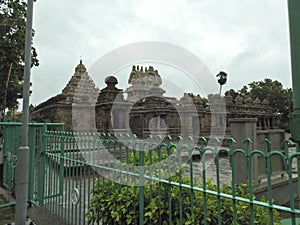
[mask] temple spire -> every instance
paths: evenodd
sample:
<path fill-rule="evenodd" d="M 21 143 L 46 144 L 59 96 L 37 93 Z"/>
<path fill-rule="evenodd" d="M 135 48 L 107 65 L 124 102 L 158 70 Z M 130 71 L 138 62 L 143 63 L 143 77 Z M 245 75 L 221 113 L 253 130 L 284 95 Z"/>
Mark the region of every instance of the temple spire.
<path fill-rule="evenodd" d="M 75 69 L 75 72 L 79 74 L 82 74 L 86 72 L 86 68 L 83 64 L 81 56 L 80 57 L 80 62 Z"/>

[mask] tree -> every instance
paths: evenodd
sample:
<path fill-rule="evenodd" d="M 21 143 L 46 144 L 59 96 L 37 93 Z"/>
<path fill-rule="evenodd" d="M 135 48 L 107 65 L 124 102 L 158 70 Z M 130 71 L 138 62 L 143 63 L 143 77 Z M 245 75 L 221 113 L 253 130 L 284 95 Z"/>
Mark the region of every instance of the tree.
<path fill-rule="evenodd" d="M 226 90 L 225 95 L 231 95 L 233 97 L 233 101 L 239 94 L 239 93 L 233 89 L 231 89 L 227 91 Z"/>
<path fill-rule="evenodd" d="M 269 78 L 266 78 L 262 81 L 254 81 L 244 86 L 236 92 L 232 89 L 226 92 L 226 94 L 229 94 L 235 97 L 239 95 L 245 99 L 249 97 L 254 100 L 257 98 L 261 100 L 267 99 L 269 102 L 271 107 L 273 108 L 274 112 L 280 114 L 280 127 L 288 130 L 288 121 L 289 123 L 288 115 L 292 106 L 292 89 L 288 88 L 284 89 L 282 83 L 276 80 L 273 80 Z"/>
<path fill-rule="evenodd" d="M 26 19 L 26 4 L 24 0 L 0 0 L 0 88 L 1 92 L 0 99 L 0 109 L 2 112 L 5 108 L 12 109 L 18 105 L 17 99 L 21 97 L 23 86 L 24 57 L 25 53 L 25 41 Z M 39 64 L 37 57 L 37 53 L 34 47 L 32 47 L 32 66 L 38 66 Z M 7 92 L 6 101 L 5 98 L 5 93 Z"/>

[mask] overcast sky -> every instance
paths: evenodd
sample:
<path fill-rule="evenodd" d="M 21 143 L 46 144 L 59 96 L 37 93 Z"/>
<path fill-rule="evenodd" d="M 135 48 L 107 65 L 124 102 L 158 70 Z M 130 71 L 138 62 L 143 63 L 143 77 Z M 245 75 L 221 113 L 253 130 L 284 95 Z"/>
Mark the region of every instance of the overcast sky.
<path fill-rule="evenodd" d="M 30 101 L 36 105 L 55 95 L 59 94 L 73 74 L 81 56 L 88 70 L 97 60 L 113 50 L 132 43 L 147 41 L 156 41 L 169 43 L 181 47 L 194 54 L 205 64 L 212 74 L 217 74 L 221 69 L 228 74 L 228 83 L 224 86 L 224 90 L 232 88 L 236 90 L 254 80 L 262 80 L 266 77 L 279 80 L 286 87 L 291 87 L 290 60 L 287 5 L 286 0 L 154 0 L 150 1 L 132 0 L 114 0 L 108 1 L 90 0 L 86 1 L 72 0 L 38 0 L 34 5 L 34 22 L 35 36 L 33 42 L 38 52 L 40 66 L 32 70 L 33 93 Z M 176 72 L 166 69 L 167 65 L 155 65 L 163 78 L 181 77 Z M 125 67 L 116 74 L 121 81 L 119 87 L 124 89 L 130 71 L 129 67 Z M 186 82 L 175 81 L 184 92 L 202 93 L 194 85 L 190 85 Z M 103 88 L 104 84 L 97 83 L 99 88 Z M 89 74 L 93 76 L 102 76 L 102 74 Z"/>

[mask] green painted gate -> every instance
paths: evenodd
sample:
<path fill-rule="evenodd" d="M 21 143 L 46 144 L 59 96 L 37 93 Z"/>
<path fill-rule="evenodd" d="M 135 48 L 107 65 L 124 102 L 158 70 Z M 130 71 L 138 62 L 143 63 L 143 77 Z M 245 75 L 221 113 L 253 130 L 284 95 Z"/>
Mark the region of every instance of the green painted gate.
<path fill-rule="evenodd" d="M 63 131 L 64 127 L 63 123 L 29 123 L 29 145 L 30 149 L 29 172 L 29 177 L 28 198 L 29 202 L 38 205 L 43 202 L 44 194 L 42 188 L 43 186 L 39 182 L 43 180 L 43 170 L 44 166 L 40 156 L 45 149 L 45 145 L 43 140 L 45 132 L 48 130 L 58 130 Z M 3 186 L 7 188 L 14 196 L 15 190 L 16 166 L 18 161 L 17 154 L 20 146 L 21 140 L 21 123 L 3 122 L 0 125 L 0 129 L 2 132 L 2 140 L 3 172 Z"/>

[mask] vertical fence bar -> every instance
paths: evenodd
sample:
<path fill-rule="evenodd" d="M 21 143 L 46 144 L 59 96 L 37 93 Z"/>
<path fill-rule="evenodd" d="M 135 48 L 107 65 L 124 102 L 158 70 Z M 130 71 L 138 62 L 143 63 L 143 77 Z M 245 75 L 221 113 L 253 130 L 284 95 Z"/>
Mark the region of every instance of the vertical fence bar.
<path fill-rule="evenodd" d="M 67 168 L 68 173 L 67 175 L 68 177 L 66 186 L 66 190 L 65 191 L 67 196 L 66 199 L 66 218 L 67 223 L 71 224 L 71 214 L 70 210 L 71 208 L 70 204 L 71 200 L 71 183 L 72 169 L 70 160 L 68 159 L 67 162 L 68 170 Z M 67 146 L 68 158 L 69 158 L 72 157 L 70 150 L 72 149 L 74 141 L 75 141 L 74 134 L 72 134 L 68 133 L 68 142 Z M 68 208 L 70 209 L 67 209 Z"/>
<path fill-rule="evenodd" d="M 144 172 L 145 168 L 144 167 L 144 158 L 145 154 L 144 150 L 144 144 L 141 144 L 140 147 L 141 148 L 139 154 L 140 152 L 139 163 L 139 168 L 140 172 L 139 179 L 139 224 L 144 224 L 144 174 L 145 176 Z"/>
<path fill-rule="evenodd" d="M 45 198 L 45 197 L 49 195 L 48 191 L 49 187 L 49 179 L 48 179 L 50 171 L 49 162 L 49 158 L 51 157 L 47 155 L 48 151 L 50 153 L 52 137 L 49 135 L 51 135 L 50 131 L 49 133 L 46 137 L 47 139 L 47 143 L 46 147 L 45 152 L 42 159 L 44 159 L 45 169 L 44 188 L 44 196 L 45 200 L 44 199 L 44 204 L 47 204 L 49 200 L 50 199 Z M 45 206 L 49 209 L 48 205 Z"/>
<path fill-rule="evenodd" d="M 162 183 L 160 182 L 161 180 L 162 169 L 161 160 L 162 162 L 161 146 L 159 143 L 157 146 L 157 151 L 159 163 L 158 167 L 159 171 L 158 175 L 159 179 L 159 183 L 158 192 L 159 202 L 162 202 Z M 162 224 L 162 218 L 160 212 L 159 215 L 159 224 Z M 163 211 L 162 210 L 162 204 L 159 204 L 159 212 Z"/>
<path fill-rule="evenodd" d="M 171 214 L 172 208 L 172 202 L 171 185 L 171 164 L 170 153 L 171 155 L 170 150 L 170 139 L 168 139 L 168 143 L 166 148 L 168 159 L 167 157 L 168 163 L 168 178 L 169 182 L 168 187 L 168 201 L 169 205 L 168 203 L 169 217 L 169 224 L 172 224 L 172 212 Z"/>
<path fill-rule="evenodd" d="M 60 207 L 58 207 L 59 199 L 59 173 L 60 163 L 59 165 L 60 159 L 60 142 L 62 138 L 62 135 L 60 131 L 58 132 L 57 141 L 57 150 L 55 154 L 54 168 L 53 173 L 53 180 L 54 178 L 53 187 L 53 191 L 52 195 L 54 196 L 53 201 L 54 199 L 53 206 L 54 214 L 59 215 Z"/>
<path fill-rule="evenodd" d="M 293 159 L 291 155 L 288 159 L 288 166 L 289 164 L 288 169 L 289 167 L 288 174 L 289 187 L 290 199 L 290 206 L 291 210 L 295 210 L 294 192 L 293 178 L 292 175 L 292 163 Z M 296 225 L 296 221 L 295 214 L 294 212 L 291 212 L 291 219 L 292 225 Z"/>
<path fill-rule="evenodd" d="M 76 186 L 75 186 L 79 191 L 81 197 L 82 194 L 82 184 L 81 186 L 82 178 L 82 167 L 81 163 L 77 162 L 76 164 L 77 166 L 77 170 L 78 172 L 76 174 Z M 76 208 L 76 213 L 78 216 L 78 222 L 74 223 L 77 224 L 82 224 L 82 217 L 81 210 L 82 206 L 82 202 L 81 200 L 77 203 L 79 204 L 75 204 Z M 86 134 L 83 134 L 83 142 L 82 140 L 80 148 L 77 152 L 77 155 L 76 160 L 79 160 L 80 158 L 80 151 L 84 150 L 85 149 L 85 145 L 87 138 L 86 139 Z"/>
<path fill-rule="evenodd" d="M 182 150 L 183 146 L 180 145 L 180 139 L 179 142 L 177 144 L 177 156 L 179 173 L 179 196 L 180 194 L 179 203 L 179 223 L 182 224 L 183 224 L 183 200 L 182 183 L 182 173 L 183 175 L 182 166 L 182 156 L 181 158 Z M 170 148 L 172 148 L 171 145 Z M 169 153 L 172 154 L 172 152 Z"/>
<path fill-rule="evenodd" d="M 47 138 L 47 128 L 46 124 L 43 124 L 42 129 L 39 145 L 41 146 L 38 149 L 38 168 L 39 172 L 38 177 L 38 184 L 39 182 L 38 189 L 38 201 L 40 206 L 43 206 L 44 204 L 45 190 L 45 180 L 46 164 L 45 157 Z"/>
<path fill-rule="evenodd" d="M 268 198 L 269 206 L 270 223 L 273 224 L 273 209 L 270 207 L 273 206 L 272 191 L 272 184 L 271 175 L 270 154 L 269 155 L 270 150 L 270 146 L 271 142 L 269 140 L 265 140 L 265 151 L 266 157 L 266 172 L 267 176 L 268 190 Z"/>
<path fill-rule="evenodd" d="M 81 139 L 79 147 L 76 152 L 76 157 L 73 159 L 77 160 L 75 161 L 76 169 L 75 178 L 76 176 L 75 182 L 75 186 L 74 184 L 73 191 L 75 187 L 77 190 L 79 185 L 79 191 L 81 194 L 81 164 L 77 161 L 79 158 L 80 150 L 84 149 L 84 144 L 86 140 L 86 136 L 85 133 L 81 133 L 80 135 L 82 136 Z M 76 217 L 75 222 L 74 224 L 76 225 L 81 223 L 81 212 L 80 214 L 81 204 L 82 204 L 80 200 L 79 203 L 80 204 L 74 204 L 75 212 Z"/>
<path fill-rule="evenodd" d="M 60 142 L 60 157 L 59 162 L 60 160 L 59 166 L 60 164 L 59 171 L 59 194 L 61 195 L 63 194 L 64 184 L 64 167 L 65 169 L 64 162 L 65 145 L 65 132 L 62 131 L 61 133 Z"/>
<path fill-rule="evenodd" d="M 66 208 L 69 208 L 65 210 L 67 210 L 66 217 L 67 218 L 66 220 L 69 225 L 71 222 L 71 187 L 72 169 L 71 161 L 68 159 L 67 161 L 68 169 L 66 189 L 65 191 L 67 196 L 66 199 Z M 75 140 L 74 135 L 73 133 L 68 133 L 68 142 L 66 151 L 68 152 L 68 158 L 71 158 L 72 156 L 70 152 L 70 151 L 73 147 L 73 144 Z"/>
<path fill-rule="evenodd" d="M 59 206 L 63 206 L 64 194 L 63 196 L 64 184 L 64 178 L 65 162 L 64 158 L 65 142 L 65 133 L 66 132 L 62 131 L 60 133 L 60 152 L 59 156 L 60 156 L 57 162 L 58 165 L 59 163 L 58 173 L 59 171 L 58 186 L 59 190 L 58 191 L 58 202 L 57 206 L 59 207 L 59 216 L 62 217 L 63 215 L 63 208 Z"/>
<path fill-rule="evenodd" d="M 221 207 L 220 186 L 220 176 L 219 159 L 219 155 L 220 153 L 218 147 L 220 140 L 217 138 L 215 138 L 214 141 L 214 149 L 215 161 L 214 159 L 216 170 L 216 174 L 217 192 L 217 201 L 218 219 L 218 224 L 221 225 Z"/>
<path fill-rule="evenodd" d="M 190 203 L 191 209 L 191 211 L 190 212 L 193 217 L 194 213 L 194 189 L 193 191 L 194 183 L 194 178 L 193 161 L 193 154 L 194 146 L 190 146 L 192 145 L 190 144 L 192 140 L 189 142 L 188 149 L 188 158 L 190 162 L 189 161 L 190 173 L 190 184 L 191 188 L 190 197 L 191 205 Z M 200 151 L 199 154 L 200 156 Z"/>
<path fill-rule="evenodd" d="M 7 126 L 3 127 L 3 150 L 2 148 L 3 154 L 3 186 L 6 186 L 4 187 L 9 188 L 8 179 L 10 170 L 9 169 L 9 162 L 8 158 L 9 150 L 9 138 L 10 136 L 8 134 L 9 128 L 10 127 Z"/>
<path fill-rule="evenodd" d="M 149 174 L 150 178 L 149 182 L 150 186 L 150 192 L 149 194 L 150 198 L 149 198 L 151 202 L 153 191 L 152 193 L 153 187 L 152 177 L 153 167 L 152 169 L 153 161 L 153 157 L 152 159 L 153 151 L 153 141 L 152 136 L 149 136 L 148 141 L 148 146 L 149 162 L 150 166 L 149 167 Z"/>
<path fill-rule="evenodd" d="M 250 224 L 254 224 L 254 213 L 253 196 L 253 187 L 252 172 L 253 168 L 252 161 L 253 154 L 251 154 L 251 150 L 255 150 L 253 148 L 253 144 L 252 140 L 248 139 L 246 141 L 246 161 L 248 172 L 248 180 L 250 204 Z"/>
<path fill-rule="evenodd" d="M 235 141 L 232 137 L 229 141 L 229 160 L 230 166 L 232 173 L 231 179 L 232 177 L 231 183 L 233 200 L 233 224 L 236 225 L 237 223 L 237 217 L 236 200 L 236 193 L 235 176 L 234 158 L 234 150 L 233 145 L 235 142 Z"/>
<path fill-rule="evenodd" d="M 205 160 L 206 162 L 206 155 L 205 157 L 206 151 L 205 153 L 205 148 L 202 144 L 201 147 L 201 154 L 202 170 L 202 177 L 203 193 L 203 203 L 204 219 L 204 225 L 208 224 L 207 223 L 207 200 L 206 183 L 206 165 Z"/>

